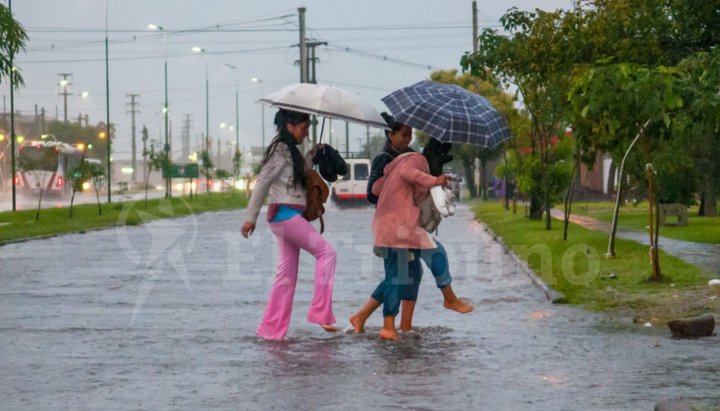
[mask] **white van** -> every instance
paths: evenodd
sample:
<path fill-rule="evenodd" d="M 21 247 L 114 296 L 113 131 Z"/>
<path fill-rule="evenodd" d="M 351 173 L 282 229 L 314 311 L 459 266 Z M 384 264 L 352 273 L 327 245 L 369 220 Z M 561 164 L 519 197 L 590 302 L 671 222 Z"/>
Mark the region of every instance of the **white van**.
<path fill-rule="evenodd" d="M 361 200 L 365 202 L 367 198 L 366 188 L 370 173 L 371 163 L 369 159 L 344 159 L 348 165 L 348 173 L 338 177 L 337 181 L 333 183 L 331 191 L 331 197 L 336 203 L 353 202 Z"/>

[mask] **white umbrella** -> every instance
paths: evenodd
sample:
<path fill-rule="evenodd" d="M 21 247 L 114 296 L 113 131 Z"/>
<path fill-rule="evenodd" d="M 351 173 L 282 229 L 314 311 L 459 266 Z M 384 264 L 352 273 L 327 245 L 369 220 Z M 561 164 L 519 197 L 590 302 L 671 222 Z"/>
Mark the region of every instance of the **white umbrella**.
<path fill-rule="evenodd" d="M 261 98 L 257 102 L 280 108 L 328 117 L 381 128 L 387 128 L 387 124 L 374 107 L 362 99 L 358 95 L 343 89 L 330 85 L 307 83 L 298 83 L 284 88 Z"/>

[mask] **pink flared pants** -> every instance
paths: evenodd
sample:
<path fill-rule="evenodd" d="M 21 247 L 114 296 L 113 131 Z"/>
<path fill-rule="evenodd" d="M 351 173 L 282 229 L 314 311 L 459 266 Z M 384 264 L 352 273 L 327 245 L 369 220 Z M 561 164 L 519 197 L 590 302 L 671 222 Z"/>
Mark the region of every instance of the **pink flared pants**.
<path fill-rule="evenodd" d="M 277 238 L 279 253 L 278 265 L 276 274 L 262 320 L 256 333 L 259 337 L 270 340 L 281 340 L 286 336 L 290 322 L 294 297 L 298 274 L 298 266 L 300 249 L 306 250 L 316 258 L 313 297 L 307 317 L 309 323 L 335 323 L 335 319 L 332 309 L 332 294 L 336 263 L 336 251 L 314 227 L 299 214 L 289 219 L 269 224 L 271 230 Z"/>

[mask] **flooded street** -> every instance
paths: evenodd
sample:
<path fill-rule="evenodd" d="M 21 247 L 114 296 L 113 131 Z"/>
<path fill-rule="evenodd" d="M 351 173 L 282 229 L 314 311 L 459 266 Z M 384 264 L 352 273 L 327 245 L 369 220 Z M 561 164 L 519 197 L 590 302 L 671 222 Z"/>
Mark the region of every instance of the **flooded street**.
<path fill-rule="evenodd" d="M 674 398 L 709 407 L 720 407 L 720 340 L 717 336 L 694 341 L 672 340 L 666 327 L 646 328 L 572 307 L 551 305 L 518 264 L 473 219 L 469 209 L 461 205 L 456 215 L 442 222 L 438 237 L 448 251 L 456 293 L 476 305 L 473 313 L 462 315 L 443 309 L 441 295 L 426 268 L 414 322 L 420 338 L 409 336 L 398 342 L 381 342 L 376 336 L 382 321 L 379 310 L 368 320 L 366 334 L 327 333 L 304 320 L 312 295 L 312 257 L 303 252 L 289 339 L 283 342 L 262 342 L 254 336 L 274 273 L 277 254 L 273 236 L 263 220 L 249 241 L 239 236 L 244 210 L 213 213 L 8 245 L 0 248 L 1 410 L 262 409 L 363 409 L 614 410 L 650 410 L 661 399 Z M 371 208 L 338 209 L 331 205 L 325 219 L 326 237 L 339 251 L 334 293 L 334 309 L 340 328 L 347 326 L 347 317 L 365 302 L 382 275 L 382 260 L 371 254 Z"/>

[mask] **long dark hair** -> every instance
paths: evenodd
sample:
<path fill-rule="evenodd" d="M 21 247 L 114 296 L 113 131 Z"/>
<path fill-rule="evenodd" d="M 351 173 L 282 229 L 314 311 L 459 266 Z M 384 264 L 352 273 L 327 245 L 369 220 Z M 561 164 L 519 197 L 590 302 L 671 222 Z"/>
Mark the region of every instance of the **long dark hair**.
<path fill-rule="evenodd" d="M 293 183 L 295 186 L 299 185 L 305 188 L 305 167 L 302 155 L 297 147 L 297 141 L 287 128 L 287 124 L 296 125 L 309 120 L 309 114 L 283 109 L 279 109 L 275 116 L 274 121 L 278 133 L 267 148 L 260 166 L 263 167 L 274 152 L 279 143 L 285 143 L 288 147 L 291 154 L 293 166 Z"/>
<path fill-rule="evenodd" d="M 394 133 L 400 130 L 405 124 L 396 121 L 394 117 L 390 114 L 386 112 L 382 112 L 381 115 L 386 122 L 389 128 L 385 130 L 386 138 L 389 142 L 390 140 L 389 134 Z"/>

